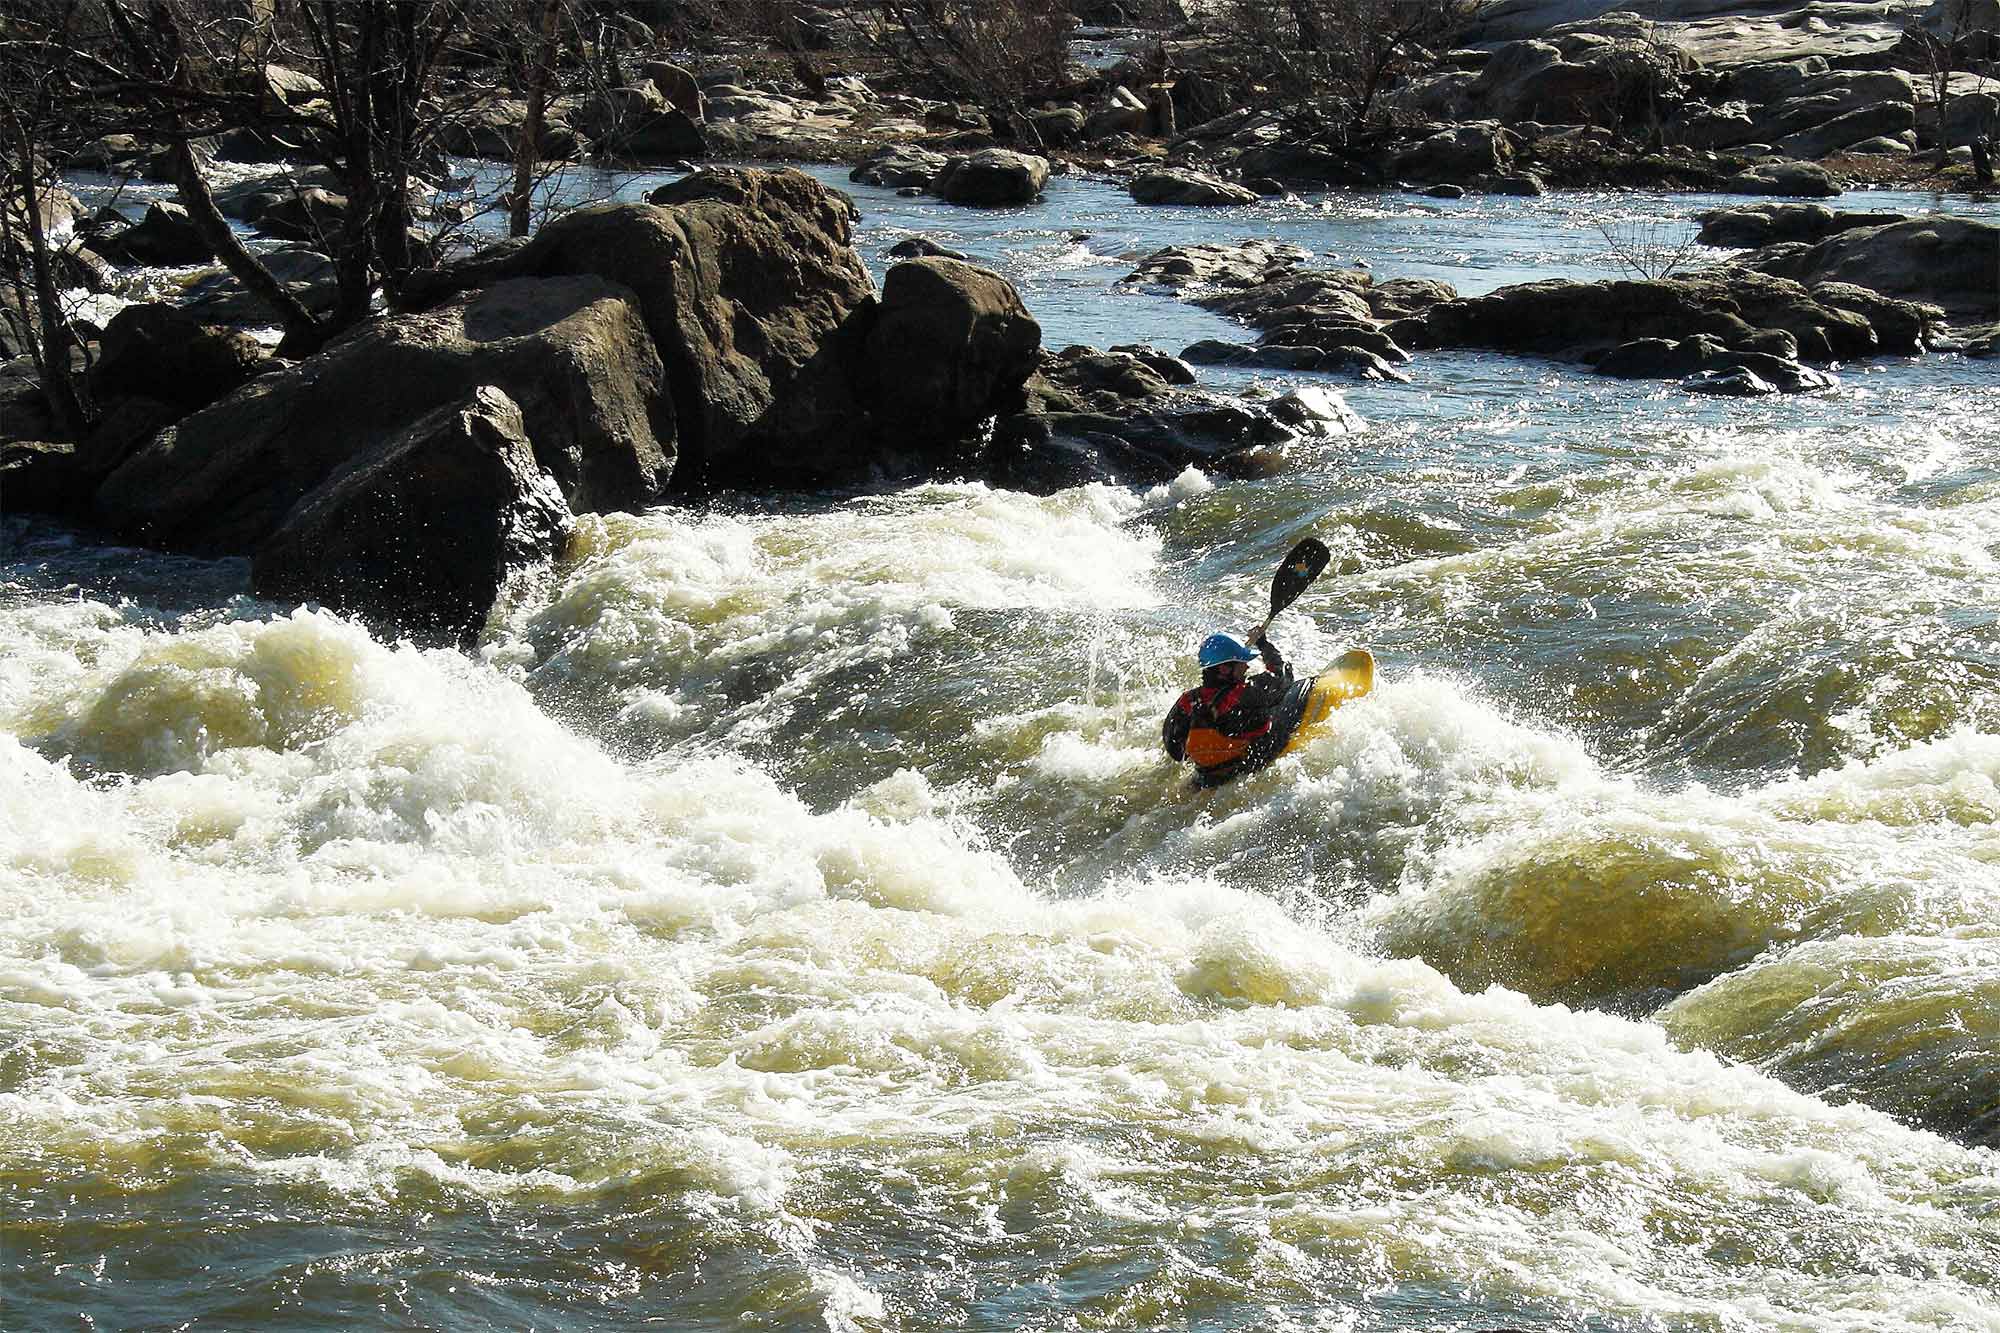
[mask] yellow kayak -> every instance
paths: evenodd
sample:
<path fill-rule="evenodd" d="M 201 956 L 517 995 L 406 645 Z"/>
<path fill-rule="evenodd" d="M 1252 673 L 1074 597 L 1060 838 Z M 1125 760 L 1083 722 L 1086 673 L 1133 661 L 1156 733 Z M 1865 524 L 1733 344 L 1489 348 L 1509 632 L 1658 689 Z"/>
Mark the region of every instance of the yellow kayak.
<path fill-rule="evenodd" d="M 1197 785 L 1212 786 L 1261 768 L 1298 746 L 1342 704 L 1372 691 L 1376 663 L 1367 649 L 1356 649 L 1344 654 L 1319 674 L 1294 680 L 1274 714 L 1270 732 L 1251 742 L 1228 737 L 1210 727 L 1190 730 L 1185 747 L 1186 757 L 1197 766 Z"/>
<path fill-rule="evenodd" d="M 1375 661 L 1368 649 L 1355 649 L 1340 656 L 1321 673 L 1296 683 L 1284 706 L 1284 716 L 1289 717 L 1297 707 L 1296 719 L 1290 723 L 1290 733 L 1280 753 L 1288 753 L 1298 746 L 1342 704 L 1370 693 L 1374 685 Z"/>

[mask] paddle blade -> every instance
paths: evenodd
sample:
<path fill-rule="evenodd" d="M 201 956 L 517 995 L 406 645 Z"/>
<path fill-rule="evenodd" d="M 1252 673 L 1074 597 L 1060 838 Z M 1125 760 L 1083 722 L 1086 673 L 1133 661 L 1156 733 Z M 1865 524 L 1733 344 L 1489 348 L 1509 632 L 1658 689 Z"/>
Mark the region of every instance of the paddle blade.
<path fill-rule="evenodd" d="M 1268 620 L 1290 605 L 1324 570 L 1330 562 L 1330 552 L 1324 544 L 1312 537 L 1300 541 L 1287 555 L 1273 577 Z"/>

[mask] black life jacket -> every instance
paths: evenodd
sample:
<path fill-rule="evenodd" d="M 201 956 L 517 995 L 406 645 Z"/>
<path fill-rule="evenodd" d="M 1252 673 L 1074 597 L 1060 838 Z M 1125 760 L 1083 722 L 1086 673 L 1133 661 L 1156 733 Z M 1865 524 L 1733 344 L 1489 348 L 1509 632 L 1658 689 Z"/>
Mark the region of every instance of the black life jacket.
<path fill-rule="evenodd" d="M 1202 686 L 1186 692 L 1177 703 L 1177 708 L 1190 717 L 1191 723 L 1184 745 L 1184 754 L 1199 768 L 1205 770 L 1217 769 L 1241 760 L 1254 742 L 1270 733 L 1274 721 L 1268 716 L 1257 727 L 1238 735 L 1225 734 L 1217 724 L 1235 708 L 1248 684 L 1247 680 L 1228 688 Z"/>

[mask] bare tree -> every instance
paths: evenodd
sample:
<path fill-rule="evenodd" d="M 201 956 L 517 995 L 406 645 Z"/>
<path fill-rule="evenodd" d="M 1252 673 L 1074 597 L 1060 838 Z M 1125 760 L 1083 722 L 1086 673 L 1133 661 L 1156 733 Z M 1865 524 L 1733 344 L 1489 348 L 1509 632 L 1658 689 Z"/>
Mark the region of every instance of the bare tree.
<path fill-rule="evenodd" d="M 33 363 L 56 427 L 69 437 L 81 437 L 96 416 L 85 377 L 77 372 L 72 353 L 77 343 L 60 302 L 59 254 L 49 227 L 61 197 L 60 172 L 74 143 L 62 104 L 64 84 L 55 71 L 76 31 L 75 4 L 6 16 L 0 31 L 0 301 L 17 313 L 15 326 Z"/>
<path fill-rule="evenodd" d="M 1429 67 L 1439 51 L 1473 15 L 1479 0 L 1222 0 L 1220 29 L 1240 53 L 1251 76 L 1266 85 L 1278 99 L 1293 102 L 1338 97 L 1349 129 L 1358 130 L 1378 114 L 1385 92 L 1412 72 Z"/>

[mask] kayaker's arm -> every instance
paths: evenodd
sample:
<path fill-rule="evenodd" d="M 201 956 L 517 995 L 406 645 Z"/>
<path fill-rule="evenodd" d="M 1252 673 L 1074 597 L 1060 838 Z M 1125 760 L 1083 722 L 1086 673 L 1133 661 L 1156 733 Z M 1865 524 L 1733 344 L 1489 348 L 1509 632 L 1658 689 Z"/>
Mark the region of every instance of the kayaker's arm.
<path fill-rule="evenodd" d="M 1250 631 L 1247 641 L 1259 651 L 1265 669 L 1289 682 L 1293 676 L 1280 651 L 1268 637 L 1262 625 L 1258 625 Z"/>

